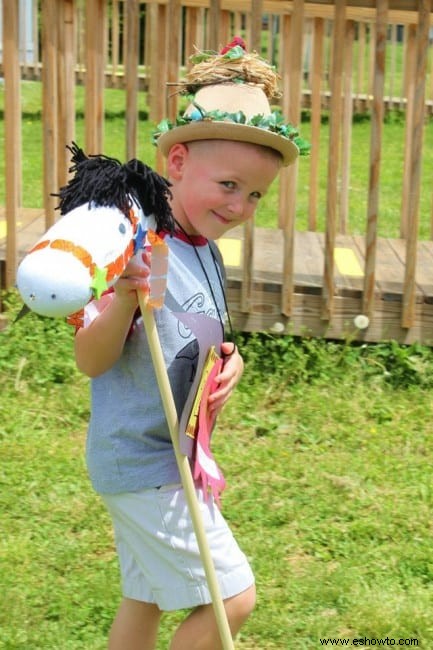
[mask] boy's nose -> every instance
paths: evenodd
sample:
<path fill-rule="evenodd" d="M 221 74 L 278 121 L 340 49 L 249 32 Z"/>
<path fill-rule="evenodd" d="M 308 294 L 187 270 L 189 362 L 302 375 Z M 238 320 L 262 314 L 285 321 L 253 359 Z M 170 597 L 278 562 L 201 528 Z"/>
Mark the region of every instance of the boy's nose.
<path fill-rule="evenodd" d="M 233 214 L 239 216 L 240 216 L 244 213 L 245 207 L 245 200 L 240 196 L 239 196 L 235 198 L 233 197 L 228 206 L 229 211 Z"/>

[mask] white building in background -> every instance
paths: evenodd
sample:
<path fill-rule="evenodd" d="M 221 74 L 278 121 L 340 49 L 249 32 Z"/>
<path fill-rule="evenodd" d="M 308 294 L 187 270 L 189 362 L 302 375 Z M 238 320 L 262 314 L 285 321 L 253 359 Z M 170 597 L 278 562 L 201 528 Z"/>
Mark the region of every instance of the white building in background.
<path fill-rule="evenodd" d="M 19 36 L 20 62 L 30 64 L 37 61 L 37 40 L 35 27 L 37 22 L 37 0 L 19 0 Z M 9 2 L 12 0 L 0 0 L 0 62 L 3 58 L 3 2 Z"/>

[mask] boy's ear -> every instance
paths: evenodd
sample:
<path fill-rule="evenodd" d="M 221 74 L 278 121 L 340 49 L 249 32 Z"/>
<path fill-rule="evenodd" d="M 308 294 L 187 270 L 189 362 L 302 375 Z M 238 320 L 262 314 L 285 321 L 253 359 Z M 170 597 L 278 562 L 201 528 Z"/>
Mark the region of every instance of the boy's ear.
<path fill-rule="evenodd" d="M 176 180 L 180 179 L 182 175 L 183 171 L 188 155 L 188 148 L 186 144 L 182 143 L 177 143 L 172 146 L 169 151 L 167 159 L 167 166 L 168 176 Z"/>

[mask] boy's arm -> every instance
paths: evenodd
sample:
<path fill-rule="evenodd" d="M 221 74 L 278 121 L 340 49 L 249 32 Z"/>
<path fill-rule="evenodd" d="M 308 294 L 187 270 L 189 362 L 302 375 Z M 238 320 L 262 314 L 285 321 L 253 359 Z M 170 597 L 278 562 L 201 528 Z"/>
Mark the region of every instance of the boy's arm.
<path fill-rule="evenodd" d="M 89 326 L 78 331 L 75 338 L 75 356 L 78 369 L 90 377 L 96 377 L 111 368 L 121 355 L 135 312 L 138 306 L 137 290 L 148 292 L 149 258 L 146 252 L 143 256 L 144 265 L 138 263 L 134 260 L 129 263 L 114 287 L 114 296 L 105 308 Z"/>

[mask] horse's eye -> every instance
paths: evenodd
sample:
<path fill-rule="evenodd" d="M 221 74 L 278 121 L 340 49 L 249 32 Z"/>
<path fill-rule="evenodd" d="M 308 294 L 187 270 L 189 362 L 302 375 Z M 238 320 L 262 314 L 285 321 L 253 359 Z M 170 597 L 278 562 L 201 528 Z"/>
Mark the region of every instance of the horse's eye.
<path fill-rule="evenodd" d="M 52 293 L 54 294 L 51 294 L 51 299 L 55 300 L 56 298 L 56 294 Z"/>
<path fill-rule="evenodd" d="M 126 232 L 126 227 L 124 223 L 120 223 L 119 226 L 119 231 L 121 234 L 125 234 Z"/>

